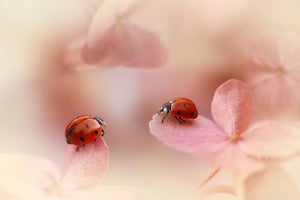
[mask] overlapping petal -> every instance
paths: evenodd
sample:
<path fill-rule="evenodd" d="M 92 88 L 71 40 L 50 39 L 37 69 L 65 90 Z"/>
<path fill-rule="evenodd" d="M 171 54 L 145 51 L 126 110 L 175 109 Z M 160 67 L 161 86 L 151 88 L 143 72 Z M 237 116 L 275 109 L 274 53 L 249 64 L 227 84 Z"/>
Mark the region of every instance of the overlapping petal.
<path fill-rule="evenodd" d="M 292 32 L 283 32 L 279 33 L 273 32 L 266 32 L 254 46 L 251 50 L 249 70 L 246 75 L 248 80 L 249 85 L 253 91 L 254 98 L 258 109 L 261 113 L 266 114 L 273 118 L 279 115 L 286 115 L 293 116 L 298 108 L 299 106 L 299 96 L 298 92 L 300 88 L 300 79 L 299 75 L 300 69 L 300 37 L 296 34 Z"/>
<path fill-rule="evenodd" d="M 278 33 L 270 31 L 263 34 L 260 40 L 252 47 L 251 52 L 250 58 L 256 65 L 255 67 L 273 70 L 281 69 L 286 70 L 290 70 L 296 67 L 297 69 L 300 65 L 300 61 L 299 57 L 300 53 L 300 39 L 298 35 L 293 32 L 286 32 Z"/>
<path fill-rule="evenodd" d="M 153 120 L 149 122 L 150 132 L 160 140 L 166 144 L 180 151 L 189 153 L 200 152 L 200 148 L 206 151 L 210 151 L 203 146 L 203 145 L 209 142 L 212 143 L 216 141 L 221 141 L 225 140 L 227 136 L 220 131 L 215 125 L 215 124 L 208 119 L 201 116 L 193 120 L 187 120 L 185 123 L 181 124 L 171 115 L 170 115 L 165 119 L 164 123 L 161 123 L 162 116 L 157 114 L 153 116 Z"/>
<path fill-rule="evenodd" d="M 297 111 L 296 109 L 299 104 L 297 95 L 287 83 L 285 77 L 272 77 L 263 81 L 252 87 L 253 96 L 256 101 L 256 105 L 261 112 L 261 108 L 267 114 L 271 115 L 275 115 L 276 113 L 287 114 L 295 113 Z"/>
<path fill-rule="evenodd" d="M 293 200 L 299 198 L 300 194 L 295 184 L 287 172 L 283 168 L 279 167 L 275 167 L 273 168 L 269 168 L 252 174 L 244 180 L 240 180 L 237 185 L 237 194 L 239 199 L 246 200 L 259 200 L 264 199 L 283 200 Z"/>
<path fill-rule="evenodd" d="M 92 185 L 98 182 L 103 175 L 104 175 L 108 168 L 109 158 L 109 151 L 107 146 L 105 142 L 102 137 L 98 137 L 98 139 L 87 144 L 83 147 L 76 151 L 77 146 L 73 145 L 68 147 L 64 162 L 62 169 L 61 177 L 59 183 L 59 187 L 64 190 L 73 190 L 87 187 Z"/>
<path fill-rule="evenodd" d="M 262 163 L 248 156 L 240 150 L 238 144 L 230 140 L 228 136 L 220 131 L 213 122 L 201 116 L 194 120 L 187 121 L 183 124 L 180 124 L 174 117 L 170 116 L 162 123 L 161 122 L 162 116 L 154 115 L 153 120 L 149 122 L 150 132 L 165 144 L 179 151 L 190 153 L 208 160 L 218 165 L 226 168 L 245 169 L 250 166 L 253 168 L 259 169 L 264 166 Z"/>
<path fill-rule="evenodd" d="M 299 123 L 282 124 L 273 122 L 263 122 L 255 124 L 246 134 L 245 132 L 242 136 L 243 140 L 239 142 L 240 147 L 245 153 L 254 157 L 261 158 L 282 158 L 290 156 L 300 152 L 300 134 Z"/>
<path fill-rule="evenodd" d="M 130 19 L 132 15 L 137 7 L 137 1 L 129 0 L 131 1 L 104 1 L 103 5 L 101 5 L 97 14 L 91 26 L 86 43 L 82 51 L 82 57 L 85 62 L 89 64 L 101 66 L 116 66 L 139 67 L 143 67 L 148 68 L 161 66 L 166 62 L 167 56 L 166 50 L 164 46 L 157 35 L 154 33 L 133 23 Z"/>
<path fill-rule="evenodd" d="M 49 190 L 51 186 L 56 187 L 58 178 L 60 174 L 60 170 L 58 166 L 54 163 L 48 160 L 41 158 L 33 156 L 6 155 L 0 155 L 0 175 L 1 179 L 0 186 L 0 199 L 19 199 L 23 200 L 30 199 L 53 199 L 53 196 L 51 196 L 51 191 Z"/>
<path fill-rule="evenodd" d="M 252 119 L 253 113 L 253 102 L 251 92 L 247 85 L 241 81 L 233 79 L 227 81 L 217 88 L 212 103 L 212 114 L 215 121 L 228 135 L 235 134 L 240 134 L 244 132 L 248 127 Z"/>

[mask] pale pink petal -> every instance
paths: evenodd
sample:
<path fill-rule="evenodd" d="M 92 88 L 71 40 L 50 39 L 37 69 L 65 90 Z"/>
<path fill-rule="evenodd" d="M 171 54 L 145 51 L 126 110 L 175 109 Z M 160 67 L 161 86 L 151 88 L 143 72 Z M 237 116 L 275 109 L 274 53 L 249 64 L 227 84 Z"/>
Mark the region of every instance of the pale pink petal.
<path fill-rule="evenodd" d="M 253 102 L 251 92 L 247 85 L 241 81 L 233 79 L 227 81 L 217 88 L 215 92 L 214 97 L 212 103 L 212 114 L 215 121 L 226 133 L 230 135 L 235 133 L 236 134 L 240 134 L 244 132 L 248 127 L 252 119 L 253 113 Z"/>
<path fill-rule="evenodd" d="M 256 85 L 252 87 L 253 95 L 257 107 L 259 111 L 272 117 L 274 117 L 279 114 L 290 114 L 296 112 L 299 105 L 299 100 L 296 94 L 288 84 L 283 76 L 274 76 L 273 77 L 263 81 Z"/>
<path fill-rule="evenodd" d="M 92 185 L 97 183 L 105 173 L 108 169 L 109 155 L 109 151 L 107 146 L 105 142 L 102 137 L 98 137 L 98 139 L 87 144 L 83 147 L 76 151 L 77 146 L 71 145 L 68 147 L 64 162 L 62 169 L 62 173 L 59 184 L 60 188 L 64 190 L 77 189 L 84 188 Z"/>
<path fill-rule="evenodd" d="M 58 166 L 54 163 L 48 160 L 41 158 L 33 156 L 13 155 L 8 155 L 2 154 L 0 157 L 0 175 L 1 179 L 0 186 L 0 199 L 23 199 L 21 200 L 30 199 L 55 199 L 55 192 L 58 192 L 58 190 L 54 191 L 48 190 L 51 188 L 57 189 L 57 182 L 60 175 L 60 170 Z"/>
<path fill-rule="evenodd" d="M 266 32 L 251 51 L 251 55 L 250 59 L 252 63 L 247 74 L 248 78 L 248 82 L 253 92 L 258 111 L 263 111 L 263 113 L 272 116 L 280 114 L 286 114 L 293 115 L 298 108 L 299 104 L 299 96 L 298 92 L 300 88 L 300 37 L 292 32 L 282 32 L 278 33 L 274 32 Z"/>
<path fill-rule="evenodd" d="M 163 123 L 161 123 L 162 118 L 164 113 L 160 115 L 157 114 L 153 116 L 153 120 L 149 122 L 150 132 L 160 140 L 164 143 L 169 146 L 183 152 L 192 153 L 199 150 L 203 148 L 203 144 L 205 144 L 208 140 L 212 143 L 215 141 L 224 140 L 228 137 L 220 131 L 215 125 L 215 124 L 208 119 L 198 115 L 198 118 L 190 120 L 186 120 L 186 123 L 180 124 L 170 113 Z"/>
<path fill-rule="evenodd" d="M 253 171 L 261 169 L 265 166 L 262 162 L 258 161 L 247 155 L 241 150 L 237 142 L 232 141 L 228 139 L 221 141 L 223 140 L 212 141 L 208 139 L 201 147 L 198 152 L 194 152 L 198 155 L 207 159 L 208 160 L 221 167 L 224 168 L 232 169 L 240 171 L 240 170 L 245 171 Z"/>
<path fill-rule="evenodd" d="M 257 68 L 273 70 L 283 69 L 281 70 L 287 71 L 300 66 L 300 58 L 299 60 L 300 52 L 300 37 L 293 32 L 275 32 L 270 31 L 263 34 L 257 43 L 252 47 L 250 57 L 251 61 L 255 63 Z"/>
<path fill-rule="evenodd" d="M 85 46 L 82 52 L 83 58 L 86 63 L 95 65 L 104 66 L 117 66 L 140 67 L 158 67 L 165 63 L 167 58 L 166 51 L 163 45 L 159 40 L 155 34 L 148 31 L 128 22 L 124 22 L 124 24 L 119 24 L 113 27 L 101 38 L 99 40 L 94 48 L 92 48 Z"/>
<path fill-rule="evenodd" d="M 268 168 L 262 171 L 254 173 L 244 180 L 240 180 L 239 184 L 237 184 L 237 192 L 239 199 L 248 200 L 294 200 L 299 199 L 300 194 L 295 184 L 287 172 L 283 169 L 279 167 L 273 168 Z"/>
<path fill-rule="evenodd" d="M 224 134 L 209 120 L 201 116 L 193 120 L 187 120 L 185 123 L 181 124 L 171 115 L 167 117 L 163 124 L 161 122 L 162 116 L 155 115 L 149 124 L 150 132 L 165 144 L 179 151 L 193 154 L 202 158 L 204 158 L 222 167 L 240 169 L 258 169 L 264 166 L 263 164 L 247 156 L 239 147 L 236 143 L 230 140 L 228 136 Z"/>
<path fill-rule="evenodd" d="M 86 189 L 74 191 L 66 192 L 62 195 L 61 199 L 64 200 L 70 200 L 68 199 L 77 200 L 87 199 L 90 200 L 142 200 L 146 199 L 142 191 L 141 191 L 137 189 L 128 187 L 120 186 L 94 186 L 96 187 L 91 187 Z"/>
<path fill-rule="evenodd" d="M 128 9 L 136 4 L 137 0 L 113 0 L 109 1 L 105 0 L 100 4 L 100 6 L 96 14 L 90 27 L 86 45 L 90 49 L 96 48 L 98 41 L 99 43 L 99 39 L 104 37 L 110 30 L 113 27 L 125 17 L 129 17 L 127 13 Z"/>
<path fill-rule="evenodd" d="M 285 157 L 290 156 L 299 152 L 300 152 L 300 134 L 299 123 L 287 124 L 281 124 L 273 122 L 262 122 L 255 125 L 247 132 L 242 135 L 243 140 L 239 142 L 240 148 L 247 154 L 257 158 L 281 158 Z"/>
<path fill-rule="evenodd" d="M 97 16 L 92 24 L 88 37 L 87 42 L 82 51 L 82 57 L 85 62 L 89 64 L 101 66 L 117 66 L 140 67 L 158 67 L 162 65 L 166 62 L 167 56 L 166 49 L 156 34 L 150 31 L 140 27 L 132 22 L 131 23 L 130 16 L 134 13 L 134 9 L 128 9 L 136 4 L 136 2 L 130 1 L 123 1 L 118 4 L 116 2 L 112 3 L 105 3 L 100 8 Z"/>
<path fill-rule="evenodd" d="M 253 62 L 257 65 L 253 66 L 255 67 L 267 70 L 277 69 L 282 66 L 280 66 L 279 50 L 276 39 L 274 37 L 270 37 L 269 33 L 266 33 L 266 34 L 262 36 L 260 40 L 255 44 L 253 46 L 251 50 L 250 58 L 252 62 Z"/>

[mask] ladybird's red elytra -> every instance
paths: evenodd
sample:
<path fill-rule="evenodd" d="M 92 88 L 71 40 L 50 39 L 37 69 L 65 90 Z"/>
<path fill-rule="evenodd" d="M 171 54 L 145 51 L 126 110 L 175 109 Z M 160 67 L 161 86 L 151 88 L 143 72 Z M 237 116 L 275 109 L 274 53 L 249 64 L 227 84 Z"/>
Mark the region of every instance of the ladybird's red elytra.
<path fill-rule="evenodd" d="M 105 123 L 103 119 L 96 117 L 95 117 L 88 115 L 84 115 L 77 117 L 70 122 L 69 123 L 66 128 L 65 132 L 66 142 L 69 144 L 79 145 L 82 146 L 96 139 L 99 135 L 103 136 L 105 132 L 104 133 L 103 127 L 105 127 Z"/>
<path fill-rule="evenodd" d="M 198 112 L 194 102 L 189 99 L 181 97 L 177 97 L 179 98 L 174 98 L 170 100 L 166 103 L 161 106 L 159 110 L 159 114 L 162 112 L 166 112 L 166 115 L 163 117 L 161 122 L 163 123 L 164 120 L 169 113 L 170 113 L 181 123 L 185 121 L 181 118 L 190 119 L 194 119 L 198 117 Z"/>

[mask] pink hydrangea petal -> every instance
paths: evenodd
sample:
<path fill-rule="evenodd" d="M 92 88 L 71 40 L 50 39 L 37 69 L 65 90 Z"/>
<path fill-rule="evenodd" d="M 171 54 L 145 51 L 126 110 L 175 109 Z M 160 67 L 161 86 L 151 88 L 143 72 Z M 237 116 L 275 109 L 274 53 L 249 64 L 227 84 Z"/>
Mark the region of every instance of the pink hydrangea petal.
<path fill-rule="evenodd" d="M 33 156 L 17 155 L 12 155 L 0 154 L 0 175 L 1 179 L 0 186 L 0 199 L 50 199 L 53 195 L 47 189 L 52 186 L 56 187 L 58 179 L 60 175 L 60 170 L 58 166 L 54 163 L 48 160 L 41 158 Z"/>
<path fill-rule="evenodd" d="M 142 200 L 146 199 L 142 191 L 138 190 L 134 188 L 121 186 L 94 186 L 96 187 L 91 187 L 86 189 L 74 191 L 66 192 L 62 195 L 62 200 L 67 200 L 71 199 L 76 200 L 80 200 L 84 199 L 95 200 L 101 199 L 102 200 Z"/>
<path fill-rule="evenodd" d="M 128 22 L 123 22 L 127 24 L 117 25 L 112 28 L 99 40 L 94 48 L 84 47 L 82 53 L 84 61 L 90 64 L 102 66 L 117 66 L 140 67 L 144 67 L 148 68 L 154 67 L 158 67 L 162 65 L 166 62 L 167 58 L 166 50 L 164 46 L 160 41 L 157 36 L 153 33 Z"/>
<path fill-rule="evenodd" d="M 250 57 L 251 61 L 255 63 L 256 65 L 255 67 L 267 70 L 270 69 L 276 69 L 279 67 L 280 61 L 279 54 L 279 50 L 276 44 L 276 40 L 274 37 L 270 37 L 270 33 L 265 33 L 257 43 L 252 46 Z"/>
<path fill-rule="evenodd" d="M 193 154 L 202 158 L 204 158 L 222 167 L 238 169 L 259 169 L 263 167 L 262 163 L 249 157 L 243 152 L 241 150 L 237 144 L 229 140 L 229 137 L 221 132 L 211 121 L 201 116 L 193 120 L 187 120 L 184 124 L 180 124 L 174 117 L 170 115 L 165 119 L 164 123 L 161 123 L 162 116 L 154 115 L 153 120 L 149 122 L 150 132 L 165 144 L 179 151 Z"/>
<path fill-rule="evenodd" d="M 299 105 L 299 100 L 296 94 L 292 89 L 287 83 L 284 77 L 273 76 L 273 77 L 263 81 L 256 85 L 252 87 L 253 94 L 258 110 L 259 111 L 272 117 L 274 117 L 279 114 L 290 114 L 296 112 Z"/>
<path fill-rule="evenodd" d="M 258 161 L 247 155 L 241 150 L 238 144 L 228 139 L 227 140 L 223 140 L 211 141 L 209 140 L 205 143 L 202 146 L 203 149 L 195 153 L 203 157 L 221 167 L 224 168 L 232 169 L 240 171 L 240 170 L 249 172 L 261 169 L 265 166 L 262 162 Z"/>
<path fill-rule="evenodd" d="M 292 32 L 275 32 L 270 31 L 263 34 L 259 41 L 255 44 L 251 50 L 251 61 L 257 65 L 255 67 L 267 69 L 272 70 L 282 69 L 286 71 L 291 69 L 298 68 L 300 64 L 300 58 L 299 60 L 300 52 L 300 37 L 296 33 Z"/>
<path fill-rule="evenodd" d="M 102 66 L 117 66 L 140 67 L 150 68 L 153 67 L 158 67 L 162 65 L 166 62 L 167 56 L 166 49 L 155 33 L 140 27 L 130 21 L 130 14 L 132 14 L 132 10 L 121 9 L 123 12 L 115 11 L 110 11 L 111 13 L 107 10 L 100 14 L 100 16 L 106 16 L 103 18 L 96 17 L 96 19 L 93 23 L 90 30 L 87 42 L 82 51 L 82 57 L 85 63 Z M 121 10 L 118 6 L 114 5 L 112 9 Z M 112 13 L 116 12 L 120 14 Z"/>
<path fill-rule="evenodd" d="M 64 162 L 62 169 L 62 173 L 59 184 L 60 188 L 64 190 L 77 189 L 84 188 L 92 185 L 98 182 L 108 169 L 109 157 L 109 151 L 107 146 L 105 142 L 102 137 L 98 137 L 96 141 L 93 141 L 80 148 L 78 152 L 76 150 L 77 146 L 71 145 L 68 147 Z"/>
<path fill-rule="evenodd" d="M 99 38 L 103 38 L 109 31 L 112 27 L 116 25 L 119 20 L 126 15 L 126 11 L 131 7 L 135 0 L 124 0 L 120 1 L 116 0 L 112 1 L 106 1 L 106 0 L 101 3 L 99 8 L 96 14 L 90 27 L 86 45 L 87 45 L 87 47 L 91 49 L 95 48 L 95 44 L 96 46 L 99 41 Z"/>
<path fill-rule="evenodd" d="M 263 36 L 253 48 L 251 54 L 251 59 L 252 63 L 250 70 L 251 74 L 247 74 L 249 80 L 248 82 L 254 92 L 254 99 L 258 106 L 258 110 L 270 115 L 292 113 L 288 115 L 294 114 L 299 105 L 299 95 L 298 95 L 300 79 L 299 72 L 300 74 L 300 37 L 292 32 L 282 32 L 278 33 L 274 32 L 266 32 Z"/>
<path fill-rule="evenodd" d="M 253 102 L 251 92 L 247 85 L 241 81 L 233 79 L 231 79 L 219 86 L 215 92 L 214 97 L 212 103 L 212 114 L 215 121 L 220 127 L 222 127 L 225 132 L 230 135 L 234 133 L 239 134 L 243 133 L 248 127 L 252 119 L 253 113 Z"/>
<path fill-rule="evenodd" d="M 299 123 L 285 124 L 281 124 L 273 122 L 262 122 L 257 124 L 256 124 L 246 133 L 242 135 L 243 140 L 239 142 L 240 147 L 245 153 L 254 157 L 261 158 L 283 158 L 300 152 L 300 144 Z"/>
<path fill-rule="evenodd" d="M 221 140 L 226 138 L 227 136 L 220 131 L 215 125 L 215 124 L 208 119 L 198 115 L 198 118 L 192 120 L 188 120 L 184 123 L 180 124 L 170 113 L 163 123 L 161 123 L 162 118 L 165 113 L 163 113 L 160 115 L 157 114 L 153 116 L 153 120 L 149 122 L 150 132 L 160 140 L 167 145 L 175 149 L 180 151 L 189 153 L 193 153 L 198 150 L 203 148 L 202 145 L 209 140 L 210 141 L 216 141 Z"/>
<path fill-rule="evenodd" d="M 269 168 L 252 174 L 244 180 L 239 180 L 237 187 L 237 194 L 239 199 L 248 200 L 259 200 L 266 199 L 264 200 L 275 199 L 273 200 L 282 199 L 298 199 L 300 195 L 299 190 L 298 192 L 297 186 L 293 181 L 288 173 L 283 169 L 279 167 L 275 167 L 273 168 Z"/>

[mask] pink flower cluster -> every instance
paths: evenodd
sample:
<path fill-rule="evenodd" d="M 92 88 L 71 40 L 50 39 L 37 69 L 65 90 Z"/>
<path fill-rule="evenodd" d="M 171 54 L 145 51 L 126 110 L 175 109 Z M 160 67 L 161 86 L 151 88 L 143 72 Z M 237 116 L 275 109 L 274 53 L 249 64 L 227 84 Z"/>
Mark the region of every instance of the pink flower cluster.
<path fill-rule="evenodd" d="M 82 63 L 94 66 L 106 67 L 123 66 L 130 67 L 153 68 L 159 67 L 166 63 L 167 59 L 167 53 L 165 45 L 163 45 L 159 36 L 152 31 L 147 29 L 146 22 L 141 25 L 137 23 L 136 11 L 140 10 L 143 5 L 141 2 L 135 0 L 121 1 L 116 0 L 112 1 L 103 1 L 101 5 L 97 11 L 87 34 L 80 39 L 81 42 L 76 47 L 78 56 L 71 54 L 71 58 L 65 58 L 76 67 L 79 63 L 74 61 L 74 56 L 78 59 L 82 58 Z"/>
<path fill-rule="evenodd" d="M 205 117 L 201 116 L 194 120 L 190 120 L 183 124 L 179 124 L 175 118 L 169 117 L 166 123 L 161 123 L 161 116 L 157 114 L 153 116 L 153 120 L 149 123 L 151 133 L 164 143 L 180 151 L 194 154 L 198 156 L 206 158 L 219 166 L 240 170 L 256 170 L 264 168 L 271 159 L 282 159 L 300 152 L 300 136 L 298 128 L 298 123 L 285 124 L 268 121 L 257 122 L 250 126 L 253 114 L 253 102 L 251 92 L 247 85 L 239 80 L 232 79 L 227 81 L 217 88 L 214 95 L 211 106 L 212 113 L 215 123 Z"/>

